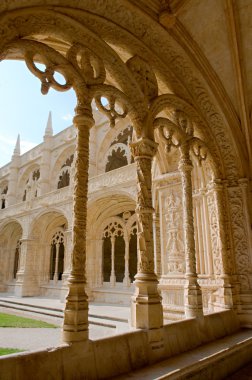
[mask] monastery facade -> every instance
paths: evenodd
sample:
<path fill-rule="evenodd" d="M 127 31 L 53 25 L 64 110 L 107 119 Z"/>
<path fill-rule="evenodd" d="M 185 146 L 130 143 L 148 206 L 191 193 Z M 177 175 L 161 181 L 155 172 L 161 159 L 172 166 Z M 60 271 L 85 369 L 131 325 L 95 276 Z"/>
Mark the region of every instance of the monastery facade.
<path fill-rule="evenodd" d="M 1 228 L 0 253 L 0 267 L 1 291 L 20 296 L 38 296 L 57 297 L 64 301 L 67 291 L 67 282 L 71 269 L 73 210 L 73 172 L 75 163 L 76 133 L 74 125 L 53 136 L 52 118 L 50 112 L 44 135 L 44 142 L 21 156 L 20 152 L 20 138 L 18 138 L 11 162 L 0 169 L 1 206 L 0 223 Z M 94 109 L 95 123 L 90 139 L 90 151 L 87 226 L 87 252 L 86 269 L 89 301 L 129 304 L 134 291 L 134 277 L 137 272 L 137 219 L 135 214 L 137 177 L 136 168 L 130 149 L 133 129 L 128 119 L 118 122 L 112 130 L 107 120 L 99 111 Z M 152 165 L 154 263 L 159 282 L 159 291 L 162 296 L 164 318 L 171 320 L 184 318 L 185 310 L 184 292 L 186 267 L 185 256 L 185 238 L 183 228 L 182 181 L 179 166 L 180 160 L 176 152 L 167 151 L 167 164 L 155 159 Z M 224 309 L 231 300 L 231 295 L 223 295 L 223 273 L 221 231 L 221 221 L 218 208 L 218 193 L 222 187 L 214 179 L 210 166 L 205 163 L 207 152 L 198 152 L 193 150 L 192 191 L 196 268 L 199 284 L 202 291 L 203 309 L 205 313 Z M 241 181 L 239 187 L 246 202 L 246 181 Z M 251 278 L 248 277 L 246 286 L 251 286 Z"/>

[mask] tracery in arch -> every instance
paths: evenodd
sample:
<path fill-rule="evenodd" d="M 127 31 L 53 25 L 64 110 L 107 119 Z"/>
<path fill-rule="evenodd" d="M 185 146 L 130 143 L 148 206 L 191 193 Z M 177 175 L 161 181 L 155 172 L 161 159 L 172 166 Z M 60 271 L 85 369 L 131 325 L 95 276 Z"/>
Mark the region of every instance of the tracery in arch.
<path fill-rule="evenodd" d="M 0 189 L 0 208 L 2 209 L 6 208 L 7 204 L 6 201 L 8 190 L 8 185 L 4 185 L 6 186 L 1 186 Z"/>
<path fill-rule="evenodd" d="M 28 201 L 33 199 L 37 197 L 39 194 L 38 195 L 39 189 L 39 183 L 40 173 L 40 169 L 34 169 L 30 174 L 26 182 L 23 194 L 22 200 L 24 201 Z"/>
<path fill-rule="evenodd" d="M 74 158 L 74 154 L 71 155 L 71 156 L 67 158 L 65 162 L 62 166 L 59 174 L 57 187 L 58 189 L 69 186 L 70 182 L 71 170 L 71 166 L 73 162 Z"/>
<path fill-rule="evenodd" d="M 129 145 L 132 140 L 132 137 L 133 127 L 129 125 L 129 126 L 119 133 L 110 145 L 110 147 L 106 154 L 106 160 L 107 160 L 105 168 L 105 172 L 109 172 L 110 171 L 127 165 L 133 162 L 133 159 L 130 152 Z"/>
<path fill-rule="evenodd" d="M 57 282 L 62 280 L 62 275 L 64 271 L 64 265 L 65 247 L 65 243 L 64 234 L 61 230 L 57 230 L 54 234 L 51 240 L 51 244 L 50 263 L 50 280 L 54 281 L 54 283 L 58 283 Z"/>
<path fill-rule="evenodd" d="M 123 260 L 125 248 L 124 237 L 124 230 L 122 226 L 117 220 L 108 224 L 103 233 L 103 240 L 104 238 L 103 247 L 103 278 L 105 282 L 110 282 L 111 286 L 115 286 L 115 282 L 122 282 L 124 275 L 124 260 Z"/>
<path fill-rule="evenodd" d="M 123 282 L 124 286 L 130 286 L 130 283 L 134 281 L 134 277 L 137 272 L 137 227 L 134 213 L 129 211 L 125 211 L 115 217 L 111 218 L 111 222 L 104 228 L 103 235 L 103 282 L 109 282 L 113 288 L 117 282 Z"/>
<path fill-rule="evenodd" d="M 0 266 L 0 273 L 1 285 L 5 286 L 7 284 L 16 280 L 18 275 L 18 271 L 20 267 L 21 253 L 21 244 L 23 231 L 21 225 L 15 221 L 11 221 L 1 229 L 0 234 L 1 237 L 0 242 L 0 263 L 2 263 Z"/>

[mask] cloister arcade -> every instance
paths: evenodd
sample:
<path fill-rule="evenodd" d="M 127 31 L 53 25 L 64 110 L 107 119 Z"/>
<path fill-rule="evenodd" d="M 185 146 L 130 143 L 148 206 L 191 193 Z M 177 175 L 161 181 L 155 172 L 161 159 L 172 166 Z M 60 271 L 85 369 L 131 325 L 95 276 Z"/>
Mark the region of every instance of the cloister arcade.
<path fill-rule="evenodd" d="M 0 6 L 0 59 L 24 59 L 29 70 L 41 81 L 41 92 L 46 95 L 51 88 L 62 92 L 73 88 L 76 94 L 76 105 L 73 123 L 77 138 L 70 128 L 67 144 L 55 160 L 47 142 L 54 139 L 49 122 L 46 130 L 40 160 L 20 175 L 20 152 L 17 143 L 8 172 L 0 182 L 2 201 L 6 199 L 0 222 L 1 237 L 0 252 L 1 271 L 0 289 L 14 291 L 19 296 L 41 294 L 66 298 L 63 328 L 63 341 L 67 343 L 85 342 L 88 338 L 88 301 L 95 300 L 102 302 L 121 302 L 131 305 L 131 326 L 148 332 L 148 344 L 158 357 L 163 348 L 163 321 L 204 317 L 208 313 L 232 310 L 238 315 L 242 324 L 251 326 L 252 290 L 252 261 L 249 204 L 249 148 L 245 148 L 243 134 L 227 97 L 221 95 L 225 91 L 216 80 L 213 85 L 188 53 L 169 32 L 169 18 L 157 26 L 154 20 L 135 7 L 136 12 L 131 12 L 129 1 L 115 2 L 114 7 L 106 7 L 105 2 L 97 2 L 87 1 L 77 9 L 66 0 L 59 6 L 56 1 L 24 0 L 21 7 L 16 1 Z M 22 203 L 17 221 L 8 221 L 12 208 Z M 56 71 L 66 79 L 64 85 L 56 81 Z M 44 64 L 44 72 L 36 66 L 37 62 Z M 102 120 L 97 128 L 96 113 Z M 17 177 L 19 185 L 16 193 Z"/>

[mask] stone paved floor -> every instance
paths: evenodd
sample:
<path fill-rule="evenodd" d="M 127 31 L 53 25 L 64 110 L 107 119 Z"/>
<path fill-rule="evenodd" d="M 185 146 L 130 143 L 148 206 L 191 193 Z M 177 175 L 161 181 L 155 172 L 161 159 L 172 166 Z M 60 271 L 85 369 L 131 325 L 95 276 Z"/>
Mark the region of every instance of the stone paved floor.
<path fill-rule="evenodd" d="M 63 321 L 62 318 L 57 318 L 25 311 L 15 310 L 0 307 L 0 312 L 2 312 L 40 320 L 57 325 L 59 327 L 55 329 L 39 328 L 0 328 L 0 347 L 13 348 L 18 348 L 26 350 L 34 350 L 56 346 L 62 343 L 61 340 L 61 326 Z M 113 335 L 130 330 L 129 323 L 127 322 L 114 322 L 113 320 L 99 319 L 92 318 L 92 320 L 106 323 L 117 326 L 117 328 L 111 328 L 104 326 L 100 326 L 92 324 L 89 325 L 89 337 L 93 340 Z M 130 308 L 122 305 L 111 305 L 95 303 L 89 303 L 89 314 L 107 317 L 117 318 L 127 320 L 129 319 L 130 312 Z M 52 299 L 48 299 L 41 297 L 28 297 L 18 298 L 8 295 L 4 295 L 3 292 L 0 296 L 1 299 L 6 298 L 13 301 L 25 304 L 55 308 L 63 310 L 64 304 L 58 300 Z"/>

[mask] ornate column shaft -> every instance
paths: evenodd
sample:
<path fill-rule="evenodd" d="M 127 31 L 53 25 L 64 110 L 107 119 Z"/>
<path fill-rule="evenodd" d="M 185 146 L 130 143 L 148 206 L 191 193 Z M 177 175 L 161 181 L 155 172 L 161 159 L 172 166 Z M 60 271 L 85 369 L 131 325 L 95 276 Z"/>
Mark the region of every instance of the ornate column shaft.
<path fill-rule="evenodd" d="M 179 164 L 179 170 L 181 174 L 182 186 L 183 217 L 184 233 L 185 256 L 186 268 L 185 279 L 186 277 L 186 282 L 184 290 L 185 311 L 185 315 L 187 318 L 194 317 L 199 317 L 203 315 L 202 302 L 202 296 L 200 287 L 198 283 L 196 269 L 196 255 L 194 235 L 193 212 L 192 183 L 191 173 L 193 168 L 189 153 L 189 147 L 188 143 L 185 143 L 180 146 L 181 158 Z"/>
<path fill-rule="evenodd" d="M 86 227 L 87 207 L 89 148 L 89 131 L 94 123 L 91 107 L 89 104 L 87 106 L 77 107 L 74 119 L 74 124 L 77 129 L 76 164 L 75 163 L 74 185 L 73 208 L 73 233 L 72 256 L 72 266 L 68 282 L 69 288 L 65 307 L 63 329 L 63 341 L 68 342 L 84 341 L 88 338 L 88 298 L 85 291 L 86 281 L 85 271 L 86 255 Z"/>
<path fill-rule="evenodd" d="M 64 231 L 65 240 L 64 247 L 64 271 L 62 276 L 62 280 L 64 284 L 67 280 L 70 274 L 71 269 L 71 265 L 72 243 L 72 230 L 70 227 L 68 230 Z"/>
<path fill-rule="evenodd" d="M 111 271 L 110 280 L 110 284 L 113 288 L 115 285 L 116 280 L 115 273 L 115 238 L 113 235 L 111 238 Z"/>
<path fill-rule="evenodd" d="M 130 285 L 129 268 L 129 240 L 127 239 L 125 239 L 125 270 L 123 282 L 124 286 L 129 287 Z"/>
<path fill-rule="evenodd" d="M 59 255 L 59 250 L 60 246 L 58 242 L 56 245 L 56 254 L 55 263 L 54 278 L 54 282 L 57 283 L 58 279 L 58 271 Z"/>
<path fill-rule="evenodd" d="M 135 277 L 135 293 L 132 298 L 131 311 L 131 322 L 134 327 L 145 329 L 160 329 L 163 325 L 163 312 L 161 302 L 161 298 L 158 292 L 158 282 L 156 274 L 154 272 L 154 256 L 153 233 L 153 220 L 152 193 L 152 180 L 151 169 L 152 161 L 157 149 L 157 144 L 151 140 L 146 138 L 140 138 L 137 142 L 131 143 L 132 154 L 135 160 L 137 168 L 137 202 L 136 211 L 138 226 L 138 245 L 139 253 L 138 272 Z"/>
<path fill-rule="evenodd" d="M 217 298 L 217 302 L 223 307 L 229 309 L 233 307 L 232 290 L 230 275 L 230 270 L 231 262 L 228 262 L 228 254 L 226 242 L 225 223 L 224 217 L 225 211 L 224 212 L 223 186 L 221 180 L 216 180 L 210 184 L 210 188 L 213 192 L 216 207 L 217 215 L 218 230 L 219 244 L 219 252 L 220 268 L 221 272 L 219 276 L 221 280 L 221 287 L 218 292 L 219 300 Z"/>
<path fill-rule="evenodd" d="M 160 277 L 162 273 L 161 260 L 161 255 L 160 236 L 160 217 L 159 213 L 155 213 L 154 218 L 153 224 L 154 226 L 154 247 L 155 267 L 155 271 L 158 277 L 159 276 Z"/>

